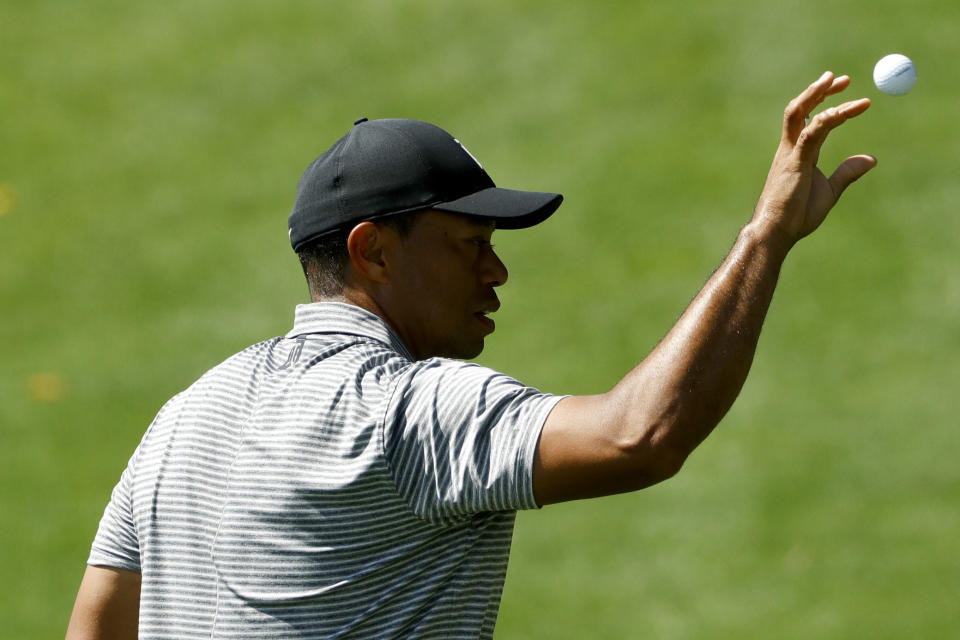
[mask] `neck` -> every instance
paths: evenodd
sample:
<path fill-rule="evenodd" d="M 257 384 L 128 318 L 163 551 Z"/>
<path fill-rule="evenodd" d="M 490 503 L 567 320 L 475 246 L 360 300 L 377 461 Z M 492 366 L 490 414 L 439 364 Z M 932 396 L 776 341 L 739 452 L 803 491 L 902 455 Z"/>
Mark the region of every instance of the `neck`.
<path fill-rule="evenodd" d="M 412 349 L 412 346 L 403 334 L 398 326 L 387 312 L 368 291 L 347 287 L 339 294 L 330 296 L 312 295 L 312 302 L 337 302 L 349 304 L 360 307 L 381 318 L 405 344 L 408 349 Z M 420 356 L 411 350 L 415 358 L 419 360 Z"/>

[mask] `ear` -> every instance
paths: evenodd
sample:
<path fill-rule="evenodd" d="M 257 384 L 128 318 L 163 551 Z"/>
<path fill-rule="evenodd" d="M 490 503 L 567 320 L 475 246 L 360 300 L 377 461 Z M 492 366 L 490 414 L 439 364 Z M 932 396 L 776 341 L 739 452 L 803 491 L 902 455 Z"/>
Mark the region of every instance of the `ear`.
<path fill-rule="evenodd" d="M 387 282 L 386 262 L 384 258 L 384 244 L 389 241 L 383 229 L 371 222 L 366 221 L 358 224 L 352 229 L 347 239 L 347 248 L 353 270 L 359 275 L 371 281 L 382 283 Z"/>

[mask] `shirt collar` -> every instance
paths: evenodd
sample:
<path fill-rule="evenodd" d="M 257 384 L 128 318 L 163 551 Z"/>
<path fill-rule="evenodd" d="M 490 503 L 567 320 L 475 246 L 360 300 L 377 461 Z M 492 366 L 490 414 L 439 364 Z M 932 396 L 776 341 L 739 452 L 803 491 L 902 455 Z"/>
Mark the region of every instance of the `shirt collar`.
<path fill-rule="evenodd" d="M 296 305 L 294 327 L 286 334 L 286 338 L 294 338 L 306 334 L 348 334 L 372 339 L 385 344 L 411 360 L 415 360 L 400 339 L 382 318 L 356 305 L 338 302 L 316 302 Z"/>

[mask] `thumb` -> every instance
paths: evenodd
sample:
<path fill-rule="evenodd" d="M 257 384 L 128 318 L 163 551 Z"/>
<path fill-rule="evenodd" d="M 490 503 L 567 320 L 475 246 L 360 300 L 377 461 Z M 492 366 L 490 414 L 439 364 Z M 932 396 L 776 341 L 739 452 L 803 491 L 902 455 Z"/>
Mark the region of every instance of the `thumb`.
<path fill-rule="evenodd" d="M 857 180 L 878 164 L 875 157 L 868 155 L 857 155 L 849 157 L 843 161 L 829 178 L 829 183 L 836 198 L 838 198 L 848 186 Z"/>

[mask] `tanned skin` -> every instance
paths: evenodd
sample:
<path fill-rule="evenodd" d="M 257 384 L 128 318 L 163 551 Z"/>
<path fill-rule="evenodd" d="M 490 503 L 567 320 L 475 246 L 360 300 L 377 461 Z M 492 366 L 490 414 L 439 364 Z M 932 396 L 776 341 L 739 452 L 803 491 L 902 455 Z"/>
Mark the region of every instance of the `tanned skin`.
<path fill-rule="evenodd" d="M 784 116 L 781 140 L 752 219 L 741 231 L 732 250 L 659 345 L 607 394 L 566 398 L 560 402 L 545 422 L 535 461 L 534 492 L 539 505 L 636 490 L 674 476 L 693 449 L 707 437 L 729 409 L 745 381 L 784 260 L 797 242 L 818 228 L 845 189 L 877 164 L 871 155 L 850 156 L 827 178 L 816 166 L 821 148 L 830 131 L 870 107 L 869 99 L 854 100 L 823 111 L 807 122 L 808 115 L 828 96 L 847 88 L 850 78 L 826 73 L 788 104 Z"/>
<path fill-rule="evenodd" d="M 783 262 L 795 243 L 819 227 L 846 187 L 877 165 L 874 157 L 863 155 L 850 156 L 828 178 L 815 166 L 828 132 L 870 107 L 869 99 L 854 100 L 825 110 L 808 121 L 808 116 L 826 97 L 846 89 L 851 79 L 827 72 L 790 103 L 784 114 L 782 138 L 751 221 L 742 229 L 732 250 L 661 343 L 611 390 L 601 395 L 569 397 L 557 404 L 544 426 L 535 456 L 534 492 L 539 505 L 636 490 L 671 477 L 728 411 L 746 379 Z M 438 356 L 470 358 L 479 354 L 495 323 L 487 316 L 500 306 L 494 289 L 506 281 L 507 271 L 490 244 L 493 225 L 488 221 L 432 211 L 420 215 L 406 236 L 368 221 L 356 225 L 348 239 L 349 262 L 343 294 L 332 298 L 358 305 L 380 316 L 394 329 L 417 359 Z M 67 632 L 67 640 L 132 639 L 137 635 L 140 574 L 106 567 L 87 567 Z"/>

